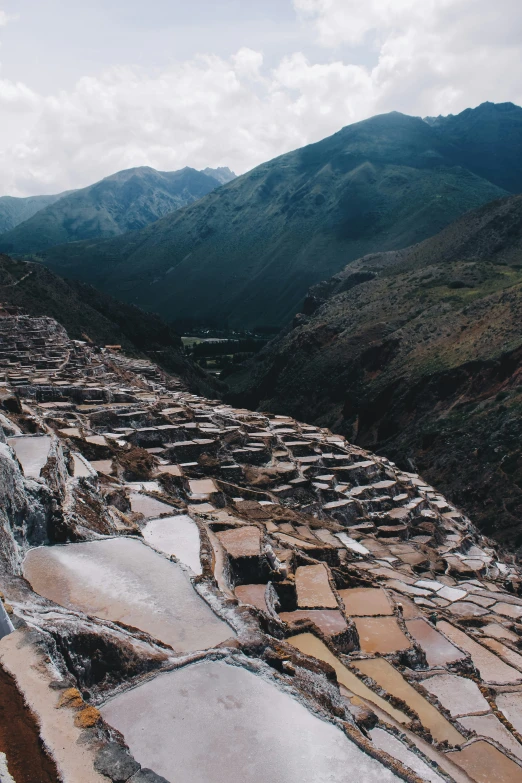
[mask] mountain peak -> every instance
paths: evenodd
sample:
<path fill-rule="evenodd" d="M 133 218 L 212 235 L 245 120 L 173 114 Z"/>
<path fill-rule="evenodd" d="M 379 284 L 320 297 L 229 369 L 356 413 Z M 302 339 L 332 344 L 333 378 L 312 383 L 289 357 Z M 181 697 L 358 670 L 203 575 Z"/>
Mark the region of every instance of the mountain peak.
<path fill-rule="evenodd" d="M 237 178 L 237 175 L 228 167 L 222 167 L 212 168 L 208 167 L 204 169 L 203 168 L 202 173 L 212 177 L 222 184 L 225 184 Z"/>

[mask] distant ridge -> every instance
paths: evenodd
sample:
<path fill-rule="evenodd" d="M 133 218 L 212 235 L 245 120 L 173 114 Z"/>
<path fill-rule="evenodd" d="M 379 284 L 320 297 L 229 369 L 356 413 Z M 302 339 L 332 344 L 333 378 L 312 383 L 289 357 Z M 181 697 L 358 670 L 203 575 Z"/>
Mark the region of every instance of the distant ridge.
<path fill-rule="evenodd" d="M 35 254 L 54 245 L 82 240 L 116 236 L 145 227 L 159 218 L 193 202 L 220 186 L 221 179 L 188 167 L 175 172 L 160 172 L 147 166 L 118 172 L 90 186 L 77 190 L 58 198 L 0 237 L 0 250 L 20 255 Z M 226 178 L 228 170 L 218 170 L 218 176 Z"/>
<path fill-rule="evenodd" d="M 56 202 L 66 194 L 62 193 L 57 195 L 39 195 L 22 198 L 9 196 L 4 196 L 0 197 L 0 234 L 10 230 L 30 218 L 40 210 Z"/>
<path fill-rule="evenodd" d="M 515 191 L 522 188 L 522 109 L 511 105 L 485 104 L 432 127 L 424 120 L 394 112 L 347 126 L 333 136 L 270 161 L 224 185 L 194 203 L 137 232 L 103 241 L 98 240 L 47 249 L 43 261 L 61 274 L 85 280 L 118 297 L 157 312 L 167 319 L 175 317 L 225 327 L 281 326 L 292 318 L 311 285 L 338 272 L 348 263 L 368 253 L 405 247 L 432 236 L 465 212 L 507 194 L 506 185 Z M 496 152 L 499 138 L 506 140 L 501 153 Z"/>

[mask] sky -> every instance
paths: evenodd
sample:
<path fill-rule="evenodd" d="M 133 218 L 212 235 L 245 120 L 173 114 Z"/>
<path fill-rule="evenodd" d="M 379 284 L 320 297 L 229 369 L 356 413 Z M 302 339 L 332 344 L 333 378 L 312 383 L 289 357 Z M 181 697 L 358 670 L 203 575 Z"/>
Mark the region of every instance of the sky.
<path fill-rule="evenodd" d="M 121 169 L 146 165 L 162 170 L 230 166 L 238 175 L 271 158 L 330 135 L 346 125 L 392 109 L 417 116 L 457 113 L 486 101 L 522 103 L 522 3 L 518 0 L 275 0 L 70 0 L 0 0 L 0 195 L 28 196 L 83 187 Z"/>

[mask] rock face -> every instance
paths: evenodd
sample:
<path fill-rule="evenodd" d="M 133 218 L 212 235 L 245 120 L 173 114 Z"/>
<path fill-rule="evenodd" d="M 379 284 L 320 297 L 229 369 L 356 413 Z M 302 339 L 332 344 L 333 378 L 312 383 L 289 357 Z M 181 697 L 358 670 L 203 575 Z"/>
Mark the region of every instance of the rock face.
<path fill-rule="evenodd" d="M 269 161 L 204 197 L 198 202 L 138 232 L 108 240 L 61 245 L 46 251 L 43 261 L 58 273 L 88 282 L 103 290 L 163 316 L 231 327 L 284 326 L 297 312 L 310 286 L 340 271 L 346 264 L 366 254 L 405 247 L 433 235 L 467 211 L 507 194 L 497 183 L 498 175 L 512 184 L 514 193 L 522 189 L 520 166 L 520 136 L 522 109 L 514 106 L 511 114 L 492 106 L 498 125 L 493 130 L 490 122 L 477 150 L 475 130 L 469 131 L 465 143 L 457 146 L 451 124 L 433 127 L 420 119 L 393 112 L 350 125 L 327 139 Z M 490 148 L 504 152 L 486 160 L 484 137 L 491 133 Z M 469 128 L 486 122 L 478 108 L 469 121 Z M 519 142 L 497 146 L 495 139 L 510 134 Z M 485 161 L 490 177 L 496 166 L 497 179 L 487 179 L 482 172 Z"/>
<path fill-rule="evenodd" d="M 487 205 L 467 215 L 434 238 L 406 250 L 366 256 L 311 290 L 303 306 L 304 314 L 254 358 L 227 378 L 232 402 L 297 417 L 341 432 L 355 443 L 387 455 L 406 470 L 417 470 L 468 511 L 481 530 L 514 548 L 521 546 L 522 466 L 520 416 L 522 342 L 519 335 L 522 310 L 520 257 L 522 250 L 522 197 L 517 196 Z"/>
<path fill-rule="evenodd" d="M 481 535 L 465 515 L 417 475 L 324 429 L 286 417 L 240 409 L 189 393 L 180 380 L 147 361 L 69 341 L 57 324 L 47 323 L 45 347 L 33 342 L 42 321 L 18 315 L 17 331 L 6 351 L 12 361 L 3 367 L 3 400 L 19 399 L 19 408 L 2 410 L 0 506 L 2 536 L 0 582 L 3 611 L 15 630 L 0 638 L 0 711 L 3 707 L 2 677 L 11 685 L 13 721 L 1 721 L 0 744 L 4 766 L 18 783 L 33 780 L 99 783 L 191 780 L 209 783 L 278 780 L 283 765 L 287 783 L 346 780 L 346 769 L 357 769 L 367 783 L 521 781 L 522 574 L 517 562 Z M 31 716 L 31 779 L 19 763 L 21 707 Z M 42 556 L 68 572 L 48 590 L 33 566 Z M 167 538 L 146 533 L 156 518 L 171 528 Z M 199 553 L 194 551 L 193 529 L 187 539 L 187 524 L 199 530 Z M 188 592 L 199 611 L 181 611 Z M 47 358 L 60 351 L 61 363 L 48 367 Z M 155 593 L 154 580 L 162 584 L 162 595 Z M 87 556 L 97 547 L 104 557 Z M 168 584 L 168 611 L 163 608 Z"/>

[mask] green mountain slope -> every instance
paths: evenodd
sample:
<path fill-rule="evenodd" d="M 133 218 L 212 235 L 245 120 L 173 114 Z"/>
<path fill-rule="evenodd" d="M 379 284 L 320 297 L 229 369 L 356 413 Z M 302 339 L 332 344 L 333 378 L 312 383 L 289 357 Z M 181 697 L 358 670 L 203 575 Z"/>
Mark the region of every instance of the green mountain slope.
<path fill-rule="evenodd" d="M 91 186 L 73 192 L 42 209 L 12 230 L 0 237 L 0 249 L 5 252 L 23 255 L 39 252 L 54 245 L 86 239 L 117 236 L 146 226 L 160 218 L 202 197 L 221 184 L 217 178 L 187 167 L 177 172 L 160 172 L 148 167 L 141 167 L 116 173 Z"/>
<path fill-rule="evenodd" d="M 230 326 L 282 325 L 296 312 L 310 285 L 341 270 L 345 264 L 367 253 L 404 247 L 433 235 L 464 212 L 506 194 L 504 190 L 462 167 L 459 150 L 438 129 L 419 119 L 392 112 L 347 127 L 330 138 L 275 159 L 238 178 L 190 206 L 138 232 L 108 241 L 79 243 L 46 251 L 44 262 L 62 274 L 86 280 L 127 301 L 138 303 L 170 320 L 173 312 L 179 317 Z"/>
<path fill-rule="evenodd" d="M 513 193 L 522 193 L 522 109 L 511 103 L 496 104 L 487 102 L 474 109 L 468 109 L 457 115 L 427 119 L 430 123 L 445 139 L 454 145 L 457 150 L 461 164 L 478 175 Z"/>
<path fill-rule="evenodd" d="M 518 546 L 522 545 L 522 196 L 515 196 L 489 204 L 468 214 L 436 236 L 406 250 L 370 255 L 357 261 L 330 280 L 313 287 L 295 323 L 227 379 L 232 402 L 290 415 L 335 429 L 361 445 L 383 453 L 408 470 L 415 469 L 473 515 L 485 531 Z"/>
<path fill-rule="evenodd" d="M 98 345 L 119 344 L 131 355 L 148 357 L 168 371 L 181 376 L 196 393 L 215 396 L 218 383 L 184 355 L 179 335 L 156 316 L 146 313 L 131 305 L 125 304 L 97 291 L 90 286 L 74 281 L 65 281 L 40 264 L 15 260 L 0 254 L 0 303 L 15 305 L 34 316 L 47 316 L 53 318 L 63 325 L 71 338 L 82 340 L 88 339 Z"/>
<path fill-rule="evenodd" d="M 53 195 L 34 196 L 22 198 L 7 196 L 0 197 L 0 234 L 8 231 L 14 228 L 21 223 L 29 219 L 40 210 L 54 203 L 66 194 L 59 194 Z"/>

